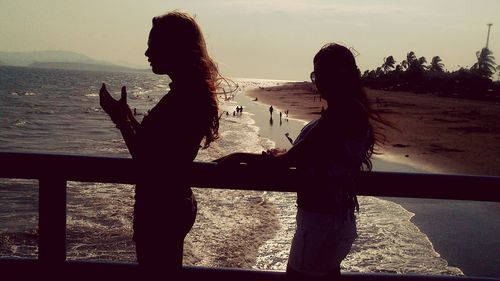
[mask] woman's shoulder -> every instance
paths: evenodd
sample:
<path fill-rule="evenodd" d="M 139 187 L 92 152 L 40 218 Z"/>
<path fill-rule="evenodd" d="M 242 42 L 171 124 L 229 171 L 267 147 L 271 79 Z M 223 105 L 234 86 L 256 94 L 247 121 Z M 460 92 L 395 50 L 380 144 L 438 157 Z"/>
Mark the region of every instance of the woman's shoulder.
<path fill-rule="evenodd" d="M 305 131 L 309 130 L 314 127 L 317 126 L 320 120 L 321 119 L 316 119 L 309 121 L 307 124 L 302 127 L 301 131 Z"/>

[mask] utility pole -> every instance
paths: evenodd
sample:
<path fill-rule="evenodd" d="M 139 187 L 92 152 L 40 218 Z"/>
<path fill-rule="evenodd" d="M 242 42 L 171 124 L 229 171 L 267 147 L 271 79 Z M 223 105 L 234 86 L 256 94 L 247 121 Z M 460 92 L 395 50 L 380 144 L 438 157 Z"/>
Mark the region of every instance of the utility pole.
<path fill-rule="evenodd" d="M 490 23 L 489 23 L 487 24 L 488 28 L 487 38 L 486 45 L 486 49 L 488 49 L 489 42 L 490 30 L 492 25 L 494 24 Z"/>

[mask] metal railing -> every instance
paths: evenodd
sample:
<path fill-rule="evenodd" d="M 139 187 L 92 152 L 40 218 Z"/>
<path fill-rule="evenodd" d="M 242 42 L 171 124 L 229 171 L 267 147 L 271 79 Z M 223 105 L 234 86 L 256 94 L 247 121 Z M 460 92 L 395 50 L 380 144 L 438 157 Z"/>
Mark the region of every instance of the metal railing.
<path fill-rule="evenodd" d="M 135 184 L 137 171 L 132 160 L 127 158 L 95 157 L 68 155 L 0 152 L 0 178 L 39 179 L 39 231 L 38 260 L 0 258 L 0 275 L 2 271 L 18 274 L 30 272 L 38 272 L 43 269 L 51 268 L 60 273 L 68 271 L 79 276 L 84 276 L 90 272 L 98 272 L 102 276 L 108 274 L 130 278 L 136 270 L 134 264 L 101 263 L 97 262 L 66 262 L 66 186 L 68 181 L 115 183 Z M 500 202 L 500 192 L 495 192 L 500 186 L 500 177 L 382 172 L 360 173 L 357 181 L 358 185 L 357 194 L 367 196 L 427 198 Z M 206 188 L 277 191 L 286 192 L 293 192 L 305 184 L 320 180 L 302 175 L 295 169 L 283 169 L 256 167 L 242 165 L 232 168 L 221 168 L 214 163 L 194 162 L 188 177 L 191 186 Z M 283 280 L 285 273 L 248 270 L 193 267 L 185 267 L 186 276 L 200 278 L 213 277 L 219 280 L 237 279 L 244 280 Z M 346 273 L 342 277 L 352 280 L 467 280 L 467 277 L 377 274 Z"/>

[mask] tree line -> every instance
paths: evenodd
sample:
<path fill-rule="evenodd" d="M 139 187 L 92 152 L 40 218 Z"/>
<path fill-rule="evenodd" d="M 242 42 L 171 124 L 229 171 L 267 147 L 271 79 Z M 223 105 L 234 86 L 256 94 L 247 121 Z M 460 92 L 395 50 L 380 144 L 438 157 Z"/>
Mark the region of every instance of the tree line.
<path fill-rule="evenodd" d="M 476 53 L 477 60 L 471 68 L 461 68 L 451 72 L 446 70 L 442 59 L 438 56 L 434 56 L 428 64 L 426 57 L 419 57 L 412 51 L 408 52 L 405 59 L 398 63 L 392 55 L 384 58 L 382 65 L 374 70 L 367 70 L 361 75 L 365 85 L 369 88 L 397 91 L 426 92 L 432 92 L 448 96 L 457 96 L 467 98 L 490 99 L 500 100 L 500 66 L 496 65 L 492 50 L 491 52 L 488 48 L 483 48 Z M 498 69 L 499 77 L 496 82 L 492 80 L 493 76 Z"/>

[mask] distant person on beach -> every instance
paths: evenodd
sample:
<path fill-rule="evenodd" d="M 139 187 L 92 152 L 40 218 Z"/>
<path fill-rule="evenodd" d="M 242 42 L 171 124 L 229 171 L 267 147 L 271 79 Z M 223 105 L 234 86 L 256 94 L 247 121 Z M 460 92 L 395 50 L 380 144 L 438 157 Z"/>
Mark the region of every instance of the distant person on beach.
<path fill-rule="evenodd" d="M 218 136 L 219 125 L 216 92 L 216 82 L 219 74 L 216 64 L 208 54 L 204 38 L 198 25 L 192 16 L 186 13 L 175 11 L 153 18 L 146 54 L 155 74 L 167 75 L 171 78 L 170 90 L 140 123 L 134 118 L 126 99 L 126 88 L 122 87 L 121 100 L 115 100 L 109 93 L 103 83 L 100 93 L 100 104 L 122 134 L 137 169 L 133 227 L 137 258 L 139 268 L 151 278 L 174 280 L 176 275 L 182 270 L 183 243 L 195 220 L 197 209 L 197 204 L 186 176 L 203 140 L 203 148 L 207 148 Z M 193 108 L 191 116 L 180 121 L 178 117 L 183 115 L 186 103 Z"/>
<path fill-rule="evenodd" d="M 273 110 L 273 108 L 272 104 L 269 108 L 270 115 L 272 116 Z"/>
<path fill-rule="evenodd" d="M 258 154 L 244 153 L 234 153 L 216 160 L 220 165 L 237 165 L 242 163 L 268 168 L 275 167 L 296 167 L 297 172 L 315 179 L 314 183 L 308 182 L 301 183 L 302 187 L 297 192 L 297 202 L 296 229 L 290 251 L 287 268 L 287 274 L 291 280 L 337 280 L 340 276 L 340 264 L 349 252 L 352 244 L 357 236 L 355 214 L 358 204 L 355 189 L 356 176 L 362 169 L 371 170 L 372 164 L 370 159 L 374 151 L 374 145 L 380 141 L 372 125 L 373 121 L 384 121 L 370 109 L 367 97 L 361 83 L 360 73 L 356 65 L 354 57 L 348 49 L 338 44 L 327 44 L 314 57 L 314 77 L 313 82 L 328 105 L 323 115 L 305 126 L 288 151 L 273 149 Z"/>

